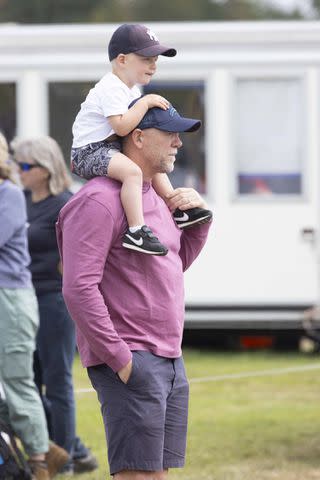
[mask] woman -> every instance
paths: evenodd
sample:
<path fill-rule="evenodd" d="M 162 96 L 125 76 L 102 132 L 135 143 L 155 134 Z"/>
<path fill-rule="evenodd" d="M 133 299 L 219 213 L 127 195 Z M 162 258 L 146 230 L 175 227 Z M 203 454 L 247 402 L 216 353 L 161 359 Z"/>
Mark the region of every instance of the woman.
<path fill-rule="evenodd" d="M 32 278 L 38 300 L 40 315 L 40 326 L 37 338 L 37 354 L 38 362 L 35 362 L 35 378 L 40 392 L 45 384 L 45 397 L 43 398 L 46 409 L 50 435 L 53 440 L 73 456 L 75 471 L 94 470 L 97 466 L 96 460 L 75 436 L 75 407 L 72 376 L 72 367 L 75 350 L 75 332 L 74 325 L 66 309 L 61 291 L 62 287 L 61 267 L 55 232 L 55 224 L 60 210 L 71 197 L 69 189 L 71 180 L 66 168 L 62 153 L 56 141 L 49 137 L 41 137 L 33 139 L 16 139 L 11 143 L 15 159 L 19 168 L 21 181 L 26 190 L 27 212 L 29 225 L 28 234 Z M 69 464 L 69 470 L 72 471 L 73 466 Z"/>
<path fill-rule="evenodd" d="M 32 365 L 36 334 L 39 322 L 37 300 L 32 286 L 31 277 L 28 267 L 30 260 L 27 243 L 27 221 L 25 199 L 23 193 L 19 187 L 15 185 L 13 174 L 8 162 L 8 146 L 4 137 L 0 132 L 0 286 L 0 379 L 5 396 L 5 400 L 0 398 L 0 419 L 5 423 L 11 426 L 15 433 L 20 439 L 29 458 L 29 463 L 36 480 L 49 480 L 49 470 L 52 476 L 68 459 L 67 453 L 53 446 L 51 450 L 50 469 L 45 461 L 49 461 L 48 454 L 48 435 L 45 415 L 39 394 L 33 379 Z"/>

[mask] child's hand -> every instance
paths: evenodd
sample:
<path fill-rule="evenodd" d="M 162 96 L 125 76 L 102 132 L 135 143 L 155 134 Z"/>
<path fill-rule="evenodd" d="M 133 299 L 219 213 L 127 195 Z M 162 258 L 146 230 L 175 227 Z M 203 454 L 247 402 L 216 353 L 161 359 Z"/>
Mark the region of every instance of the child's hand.
<path fill-rule="evenodd" d="M 155 94 L 149 94 L 145 96 L 142 98 L 146 100 L 148 105 L 148 109 L 155 107 L 162 108 L 160 109 L 166 110 L 169 108 L 170 104 L 165 98 L 159 95 Z"/>

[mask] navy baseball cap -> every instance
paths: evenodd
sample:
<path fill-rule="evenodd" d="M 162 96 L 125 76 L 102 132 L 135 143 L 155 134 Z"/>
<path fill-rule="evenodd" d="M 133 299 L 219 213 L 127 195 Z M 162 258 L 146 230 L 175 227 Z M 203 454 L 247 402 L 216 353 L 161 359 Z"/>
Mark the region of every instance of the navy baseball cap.
<path fill-rule="evenodd" d="M 135 53 L 142 56 L 147 57 L 162 55 L 172 57 L 177 53 L 175 49 L 160 45 L 159 41 L 155 34 L 148 28 L 143 25 L 137 24 L 123 24 L 113 33 L 108 48 L 109 60 L 111 61 L 120 54 Z"/>
<path fill-rule="evenodd" d="M 188 118 L 180 116 L 176 109 L 170 104 L 169 108 L 166 110 L 156 107 L 149 109 L 140 122 L 136 127 L 142 130 L 150 128 L 155 128 L 163 131 L 180 133 L 181 132 L 190 132 L 197 131 L 201 125 L 201 121 L 196 119 Z M 137 99 L 130 103 L 129 108 L 135 104 L 138 99 Z"/>

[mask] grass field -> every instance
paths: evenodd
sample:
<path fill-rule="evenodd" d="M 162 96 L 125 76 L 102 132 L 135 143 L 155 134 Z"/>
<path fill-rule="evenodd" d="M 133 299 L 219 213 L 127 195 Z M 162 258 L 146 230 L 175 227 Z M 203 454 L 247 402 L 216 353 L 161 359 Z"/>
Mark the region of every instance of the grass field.
<path fill-rule="evenodd" d="M 294 353 L 255 352 L 247 353 L 220 353 L 187 349 L 184 354 L 190 385 L 190 413 L 187 458 L 186 467 L 182 470 L 172 470 L 169 478 L 188 480 L 320 480 L 320 360 L 317 355 Z M 77 393 L 78 432 L 98 457 L 100 464 L 99 471 L 79 477 L 83 480 L 100 480 L 109 478 L 107 465 L 104 433 L 98 404 L 95 393 Z M 81 368 L 77 359 L 75 363 L 75 389 L 90 387 L 85 371 Z M 298 371 L 281 372 L 277 370 L 298 367 Z M 248 372 L 261 372 L 253 376 L 244 376 Z M 204 377 L 208 380 L 196 381 Z M 316 368 L 309 370 L 309 365 Z"/>

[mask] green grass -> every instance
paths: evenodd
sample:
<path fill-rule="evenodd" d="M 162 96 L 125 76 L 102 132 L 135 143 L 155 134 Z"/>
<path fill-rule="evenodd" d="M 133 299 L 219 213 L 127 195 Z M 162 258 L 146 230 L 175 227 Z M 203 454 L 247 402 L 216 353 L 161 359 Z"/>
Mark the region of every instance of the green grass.
<path fill-rule="evenodd" d="M 277 375 L 208 381 L 200 383 L 190 383 L 190 410 L 187 461 L 185 469 L 170 471 L 170 478 L 188 480 L 311 480 L 320 479 L 320 370 L 294 372 Z M 189 349 L 184 351 L 184 356 L 189 379 L 249 372 L 315 364 L 320 364 L 320 359 L 315 355 L 263 352 L 241 353 L 216 353 Z M 78 433 L 98 457 L 100 464 L 99 471 L 86 475 L 81 475 L 81 480 L 100 480 L 108 478 L 108 473 L 104 432 L 98 403 L 95 393 L 77 393 Z M 89 382 L 77 359 L 75 363 L 74 375 L 76 388 L 90 388 Z"/>

